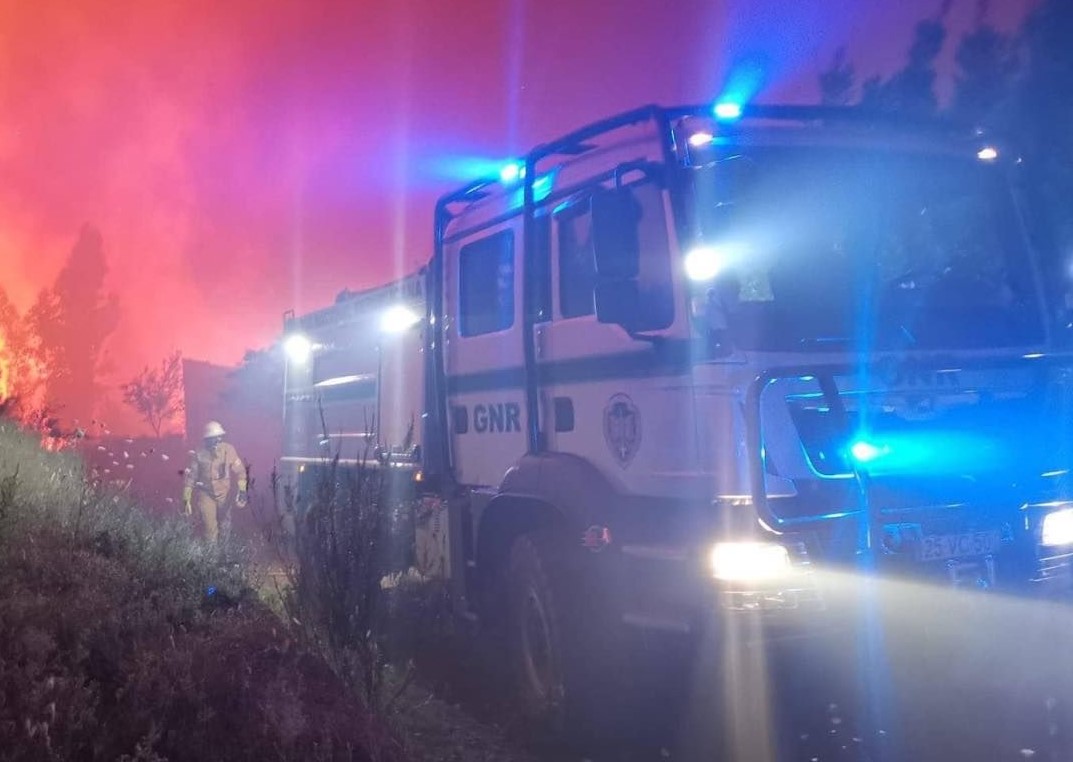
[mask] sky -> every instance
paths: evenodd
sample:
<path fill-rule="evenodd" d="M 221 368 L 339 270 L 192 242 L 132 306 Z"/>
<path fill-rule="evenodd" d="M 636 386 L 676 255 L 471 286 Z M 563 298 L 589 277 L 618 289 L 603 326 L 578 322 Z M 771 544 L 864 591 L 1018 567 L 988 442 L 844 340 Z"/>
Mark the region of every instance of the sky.
<path fill-rule="evenodd" d="M 942 0 L 629 0 L 399 0 L 324 2 L 313 0 L 0 0 L 0 285 L 22 311 L 57 275 L 84 222 L 101 229 L 109 265 L 108 288 L 119 297 L 124 318 L 108 344 L 110 380 L 115 385 L 177 348 L 189 357 L 229 364 L 277 337 L 285 309 L 303 311 L 328 304 L 341 289 L 374 285 L 422 265 L 431 252 L 432 210 L 437 195 L 465 182 L 480 163 L 499 161 L 589 121 L 648 102 L 671 103 L 712 101 L 740 61 L 761 61 L 767 77 L 758 101 L 814 102 L 817 76 L 843 44 L 861 76 L 892 71 L 901 61 L 916 20 L 936 13 Z M 1031 4 L 1028 0 L 993 1 L 989 16 L 999 27 L 1013 28 Z M 949 21 L 956 31 L 971 26 L 978 0 L 955 0 Z M 950 87 L 948 50 L 944 90 Z"/>

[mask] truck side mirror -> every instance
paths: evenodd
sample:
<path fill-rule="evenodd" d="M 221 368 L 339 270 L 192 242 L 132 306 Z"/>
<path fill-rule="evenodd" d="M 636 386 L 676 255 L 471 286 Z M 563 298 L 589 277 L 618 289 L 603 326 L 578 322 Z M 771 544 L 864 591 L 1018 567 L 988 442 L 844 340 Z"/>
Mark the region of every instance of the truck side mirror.
<path fill-rule="evenodd" d="M 636 279 L 640 271 L 640 242 L 638 232 L 638 224 L 640 217 L 640 208 L 631 191 L 625 187 L 612 190 L 602 190 L 593 196 L 591 201 L 592 209 L 593 240 L 596 272 L 599 279 Z"/>
<path fill-rule="evenodd" d="M 633 333 L 641 310 L 641 300 L 637 279 L 612 279 L 598 278 L 594 291 L 595 309 L 598 322 L 621 325 L 627 332 Z"/>

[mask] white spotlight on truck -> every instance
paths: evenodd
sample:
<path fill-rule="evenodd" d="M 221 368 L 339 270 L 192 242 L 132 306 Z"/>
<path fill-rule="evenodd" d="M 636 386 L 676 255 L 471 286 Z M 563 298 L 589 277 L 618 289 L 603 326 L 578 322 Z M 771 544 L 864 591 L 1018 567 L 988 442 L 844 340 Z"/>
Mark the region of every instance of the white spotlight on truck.
<path fill-rule="evenodd" d="M 309 361 L 313 349 L 313 345 L 309 338 L 302 334 L 292 334 L 286 338 L 283 345 L 286 353 L 291 362 L 298 365 L 302 365 Z"/>
<path fill-rule="evenodd" d="M 380 327 L 383 332 L 389 334 L 395 334 L 404 332 L 418 323 L 421 319 L 420 315 L 411 309 L 401 304 L 397 304 L 390 307 L 382 314 Z"/>

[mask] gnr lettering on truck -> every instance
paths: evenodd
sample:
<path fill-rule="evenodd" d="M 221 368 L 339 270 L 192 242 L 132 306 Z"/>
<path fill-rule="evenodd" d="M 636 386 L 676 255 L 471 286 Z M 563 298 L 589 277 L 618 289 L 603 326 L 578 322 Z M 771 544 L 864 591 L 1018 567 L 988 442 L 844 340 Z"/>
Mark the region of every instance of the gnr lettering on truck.
<path fill-rule="evenodd" d="M 514 402 L 498 403 L 474 404 L 470 415 L 468 407 L 460 405 L 453 408 L 454 425 L 457 433 L 466 433 L 471 430 L 477 434 L 521 432 L 520 417 L 520 403 Z"/>

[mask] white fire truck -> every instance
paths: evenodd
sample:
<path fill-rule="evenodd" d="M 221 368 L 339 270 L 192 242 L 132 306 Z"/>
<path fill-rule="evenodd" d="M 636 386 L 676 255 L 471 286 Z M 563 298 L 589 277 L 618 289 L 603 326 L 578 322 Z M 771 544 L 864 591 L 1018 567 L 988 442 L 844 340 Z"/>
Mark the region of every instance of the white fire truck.
<path fill-rule="evenodd" d="M 560 712 L 578 687 L 576 667 L 596 664 L 591 645 L 613 643 L 612 629 L 695 637 L 711 621 L 739 617 L 773 628 L 795 628 L 825 609 L 825 572 L 869 570 L 947 585 L 985 589 L 1052 589 L 1068 582 L 1073 533 L 1064 403 L 1067 374 L 1048 319 L 1048 289 L 1018 208 L 1016 155 L 974 131 L 874 119 L 853 110 L 720 104 L 715 107 L 646 107 L 588 126 L 536 149 L 501 173 L 442 197 L 435 208 L 435 252 L 425 269 L 397 283 L 341 298 L 323 311 L 285 319 L 287 466 L 310 474 L 334 455 L 351 464 L 372 444 L 382 465 L 412 474 L 429 521 L 419 530 L 419 565 L 449 578 L 458 604 L 470 617 L 505 624 L 522 702 L 535 716 Z"/>

